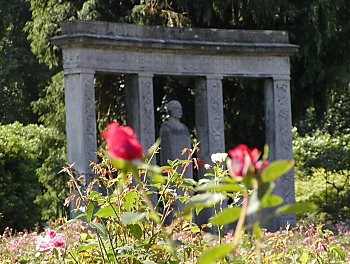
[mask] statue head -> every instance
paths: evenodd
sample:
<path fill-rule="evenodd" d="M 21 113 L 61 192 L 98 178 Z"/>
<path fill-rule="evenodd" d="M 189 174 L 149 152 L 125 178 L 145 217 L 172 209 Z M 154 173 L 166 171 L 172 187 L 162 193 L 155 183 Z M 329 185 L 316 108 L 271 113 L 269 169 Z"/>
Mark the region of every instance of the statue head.
<path fill-rule="evenodd" d="M 175 100 L 172 100 L 168 102 L 166 106 L 169 114 L 170 116 L 175 118 L 178 119 L 182 118 L 182 107 L 179 101 Z"/>

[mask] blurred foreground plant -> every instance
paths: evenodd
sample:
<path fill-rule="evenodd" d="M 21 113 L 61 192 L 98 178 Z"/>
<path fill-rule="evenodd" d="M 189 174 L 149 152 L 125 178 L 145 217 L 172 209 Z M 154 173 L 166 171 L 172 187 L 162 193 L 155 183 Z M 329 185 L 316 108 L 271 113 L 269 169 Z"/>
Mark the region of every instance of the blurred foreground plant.
<path fill-rule="evenodd" d="M 97 176 L 85 190 L 80 185 L 81 177 L 75 174 L 70 165 L 63 169 L 71 178 L 69 183 L 71 190 L 76 190 L 66 199 L 67 204 L 75 199 L 78 216 L 86 221 L 93 233 L 83 235 L 84 239 L 82 244 L 69 252 L 68 260 L 77 263 L 205 263 L 215 263 L 219 261 L 226 263 L 236 263 L 238 251 L 242 246 L 245 231 L 250 228 L 253 232 L 250 242 L 254 252 L 254 262 L 261 263 L 264 258 L 262 253 L 264 233 L 261 227 L 264 222 L 279 215 L 314 209 L 310 204 L 293 204 L 277 207 L 267 219 L 262 219 L 261 214 L 262 209 L 282 205 L 282 198 L 272 193 L 274 181 L 291 169 L 294 161 L 286 160 L 275 161 L 270 164 L 267 160 L 267 146 L 263 158 L 257 149 L 250 149 L 244 145 L 240 145 L 224 154 L 216 154 L 212 156 L 214 165 L 205 164 L 207 179 L 202 179 L 198 183 L 190 179 L 182 179 L 183 172 L 192 164 L 198 168 L 200 160 L 193 156 L 199 149 L 197 145 L 190 149 L 183 150 L 189 155 L 183 160 L 169 161 L 169 165 L 161 167 L 149 163 L 158 150 L 158 142 L 145 154 L 131 127 L 122 127 L 117 123 L 111 123 L 102 135 L 106 140 L 109 157 L 99 154 L 102 161 L 97 164 L 91 164 Z M 209 224 L 198 227 L 193 220 L 193 212 L 197 214 L 205 207 L 213 208 L 215 213 L 209 220 Z M 236 227 L 231 239 L 223 239 L 225 226 L 236 221 Z M 217 226 L 218 235 L 205 233 L 204 228 Z M 256 220 L 244 226 L 246 216 L 256 215 Z M 172 213 L 176 218 L 168 225 L 165 221 Z M 226 206 L 228 197 L 237 201 Z M 172 204 L 183 204 L 176 209 Z M 226 160 L 227 170 L 224 165 Z"/>

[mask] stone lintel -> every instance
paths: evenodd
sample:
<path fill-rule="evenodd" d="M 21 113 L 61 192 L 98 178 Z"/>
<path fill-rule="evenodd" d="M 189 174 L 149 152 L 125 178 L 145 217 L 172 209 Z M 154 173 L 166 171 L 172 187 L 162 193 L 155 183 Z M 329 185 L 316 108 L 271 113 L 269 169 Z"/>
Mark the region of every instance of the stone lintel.
<path fill-rule="evenodd" d="M 245 30 L 221 29 L 187 28 L 165 27 L 161 26 L 141 25 L 123 23 L 119 23 L 96 21 L 72 20 L 74 21 L 66 21 L 62 23 L 62 35 L 68 35 L 77 33 L 99 35 L 113 36 L 128 37 L 132 37 L 144 39 L 148 38 L 153 39 L 167 40 L 169 39 L 207 41 L 242 42 L 253 43 L 255 42 L 266 43 L 288 43 L 289 41 L 287 32 L 283 31 L 259 30 Z"/>
<path fill-rule="evenodd" d="M 298 46 L 289 43 L 288 34 L 283 31 L 264 31 L 242 30 L 216 29 L 182 28 L 172 28 L 156 26 L 144 26 L 127 24 L 76 20 L 63 22 L 62 27 L 62 35 L 52 38 L 52 44 L 62 47 L 99 47 L 103 46 L 109 49 L 148 49 L 175 50 L 190 51 L 197 54 L 206 53 L 218 54 L 233 53 L 249 54 L 252 53 L 262 53 L 286 56 L 292 55 L 298 50 Z"/>

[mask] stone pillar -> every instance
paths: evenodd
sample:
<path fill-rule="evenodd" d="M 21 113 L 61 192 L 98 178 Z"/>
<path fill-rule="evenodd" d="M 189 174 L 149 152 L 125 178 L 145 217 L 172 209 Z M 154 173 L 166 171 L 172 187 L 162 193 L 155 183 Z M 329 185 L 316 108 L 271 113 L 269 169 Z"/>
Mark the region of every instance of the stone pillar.
<path fill-rule="evenodd" d="M 94 80 L 94 71 L 90 70 L 81 70 L 77 73 L 64 73 L 65 87 L 66 127 L 67 144 L 68 154 L 68 161 L 70 164 L 74 163 L 73 167 L 79 175 L 84 175 L 84 182 L 85 187 L 91 182 L 94 177 L 90 165 L 91 161 L 97 162 L 96 150 L 97 152 L 96 123 L 95 101 Z M 74 218 L 77 214 L 71 213 L 71 218 Z M 71 209 L 74 209 L 74 203 L 71 204 Z"/>
<path fill-rule="evenodd" d="M 208 76 L 205 78 L 196 78 L 195 85 L 195 113 L 196 121 L 197 139 L 201 142 L 200 147 L 199 157 L 203 159 L 206 163 L 211 163 L 210 155 L 214 153 L 225 152 L 224 127 L 223 104 L 222 77 L 214 76 Z"/>
<path fill-rule="evenodd" d="M 131 126 L 134 130 L 137 135 L 138 139 L 143 147 L 144 151 L 151 147 L 155 142 L 155 132 L 153 88 L 153 74 L 148 74 L 140 73 L 137 75 L 130 75 L 126 77 L 125 95 L 126 107 L 126 118 L 127 124 Z M 158 194 L 154 193 L 149 196 L 154 206 L 157 202 L 157 195 Z M 156 164 L 156 157 L 154 157 L 151 162 L 152 164 Z M 155 193 L 156 189 L 151 188 Z"/>
<path fill-rule="evenodd" d="M 134 130 L 145 151 L 155 143 L 155 136 L 154 113 L 153 90 L 153 74 L 141 74 L 141 73 L 137 75 L 131 75 L 127 76 L 126 81 L 125 93 L 126 103 L 126 116 L 127 124 L 131 126 Z"/>
<path fill-rule="evenodd" d="M 196 78 L 195 83 L 195 113 L 197 138 L 200 143 L 200 150 L 197 157 L 199 157 L 209 164 L 211 163 L 211 154 L 225 152 L 224 127 L 223 102 L 222 76 L 205 76 L 207 77 Z M 196 219 L 196 223 L 200 225 L 207 222 L 209 217 L 213 215 L 213 209 L 203 209 Z M 203 178 L 203 171 L 199 171 L 199 179 Z"/>
<path fill-rule="evenodd" d="M 289 75 L 285 77 L 276 77 L 265 80 L 264 88 L 265 92 L 265 124 L 266 142 L 269 147 L 269 160 L 273 161 L 281 159 L 293 159 L 292 146 L 292 129 L 290 87 L 290 82 Z M 276 183 L 274 193 L 280 196 L 284 199 L 284 204 L 295 203 L 294 176 L 293 169 L 280 178 Z M 275 231 L 289 223 L 293 226 L 297 225 L 295 215 L 284 215 L 269 221 L 266 227 L 269 231 Z M 267 210 L 263 213 L 267 214 L 272 210 Z"/>

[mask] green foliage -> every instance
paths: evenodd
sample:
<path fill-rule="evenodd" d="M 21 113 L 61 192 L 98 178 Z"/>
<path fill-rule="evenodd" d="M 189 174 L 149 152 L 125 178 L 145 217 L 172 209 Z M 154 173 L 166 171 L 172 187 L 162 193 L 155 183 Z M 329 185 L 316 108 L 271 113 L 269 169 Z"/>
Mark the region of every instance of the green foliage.
<path fill-rule="evenodd" d="M 50 38 L 56 35 L 60 32 L 60 24 L 62 21 L 75 19 L 96 20 L 119 21 L 126 16 L 133 5 L 133 1 L 88 0 L 86 1 L 61 1 L 51 0 L 47 1 L 35 0 L 30 0 L 30 9 L 32 13 L 32 20 L 28 21 L 25 29 L 28 34 L 28 38 L 31 43 L 32 52 L 37 55 L 40 62 L 45 64 L 51 68 L 58 66 L 60 61 L 59 57 L 60 53 L 50 42 Z"/>
<path fill-rule="evenodd" d="M 63 134 L 65 131 L 65 114 L 64 95 L 64 91 L 63 74 L 64 73 L 60 72 L 53 76 L 49 84 L 46 86 L 44 91 L 45 95 L 37 100 L 32 102 L 32 106 L 34 111 L 40 116 L 38 120 L 47 127 L 56 128 L 61 134 L 62 140 L 65 136 Z"/>
<path fill-rule="evenodd" d="M 0 123 L 11 123 L 17 120 L 22 123 L 29 123 L 37 121 L 37 117 L 30 107 L 30 102 L 37 99 L 43 87 L 45 82 L 49 77 L 49 73 L 46 68 L 38 63 L 36 57 L 31 53 L 30 44 L 23 32 L 24 25 L 31 17 L 28 1 L 22 0 L 16 0 L 12 1 L 1 1 L 0 6 L 1 21 L 0 26 L 0 90 L 1 94 L 0 101 Z"/>
<path fill-rule="evenodd" d="M 70 249 L 65 255 L 68 262 L 84 262 L 95 263 L 102 258 L 107 263 L 121 263 L 132 262 L 137 259 L 138 263 L 229 263 L 235 263 L 241 247 L 248 247 L 250 251 L 250 259 L 260 261 L 262 256 L 264 232 L 260 227 L 266 220 L 280 215 L 313 210 L 314 206 L 307 203 L 293 204 L 285 204 L 277 209 L 271 210 L 272 214 L 263 219 L 260 214 L 264 208 L 275 207 L 283 203 L 283 199 L 271 193 L 275 181 L 293 167 L 293 162 L 284 160 L 271 163 L 270 167 L 249 171 L 241 177 L 232 177 L 224 167 L 225 160 L 217 161 L 215 167 L 210 167 L 207 175 L 212 178 L 198 182 L 182 179 L 183 172 L 194 162 L 193 156 L 198 149 L 196 145 L 189 152 L 188 159 L 169 161 L 169 166 L 160 167 L 145 163 L 150 157 L 143 157 L 137 165 L 129 160 L 117 159 L 109 159 L 100 154 L 101 163 L 93 164 L 93 170 L 100 176 L 86 188 L 80 187 L 80 175 L 76 175 L 72 167 L 67 166 L 64 170 L 70 177 L 70 188 L 75 190 L 67 200 L 74 202 L 78 218 L 84 218 L 92 232 L 81 236 L 86 238 L 75 248 Z M 215 213 L 208 223 L 198 226 L 194 223 L 192 217 L 206 207 L 212 208 Z M 224 201 L 229 197 L 238 197 L 243 194 L 243 206 L 233 204 L 227 208 L 223 208 Z M 223 226 L 237 221 L 237 227 L 229 239 L 223 237 Z M 257 215 L 257 219 L 247 227 L 243 225 L 246 216 L 253 213 Z M 215 235 L 204 234 L 205 229 L 214 225 L 218 229 Z M 106 195 L 96 191 L 97 185 L 105 187 Z M 252 226 L 253 232 L 252 236 L 244 236 L 244 232 Z M 293 257 L 298 259 L 299 253 L 293 252 Z M 158 206 L 162 206 L 163 210 L 157 211 Z M 345 252 L 337 248 L 341 254 Z M 337 254 L 331 258 L 337 259 Z M 283 260 L 289 257 L 284 255 Z"/>
<path fill-rule="evenodd" d="M 136 4 L 132 9 L 128 17 L 132 22 L 137 24 L 154 25 L 159 25 L 171 27 L 186 27 L 190 26 L 191 22 L 187 16 L 176 7 L 176 3 L 174 4 L 168 0 L 156 1 L 148 0 L 140 1 L 140 4 Z"/>
<path fill-rule="evenodd" d="M 43 138 L 43 144 L 45 144 L 45 159 L 43 159 L 40 167 L 35 171 L 43 188 L 43 193 L 38 196 L 36 201 L 42 209 L 42 219 L 47 220 L 52 220 L 58 217 L 64 216 L 66 210 L 63 205 L 65 197 L 67 193 L 66 186 L 66 179 L 63 177 L 58 177 L 56 172 L 60 171 L 66 162 L 66 149 L 65 126 L 64 88 L 62 71 L 53 76 L 51 81 L 45 89 L 46 96 L 32 102 L 33 110 L 40 115 L 39 121 L 43 123 L 47 129 L 51 131 L 50 137 Z"/>
<path fill-rule="evenodd" d="M 350 139 L 348 134 L 332 136 L 326 132 L 318 130 L 312 134 L 308 134 L 300 137 L 294 128 L 294 155 L 296 162 L 295 170 L 296 186 L 296 199 L 299 201 L 311 201 L 318 205 L 318 211 L 304 215 L 310 219 L 329 220 L 338 220 L 347 218 L 349 215 L 349 176 L 349 166 L 348 161 L 350 157 Z"/>
<path fill-rule="evenodd" d="M 38 182 L 43 180 L 41 175 L 42 165 L 47 157 L 47 145 L 43 142 L 47 142 L 54 137 L 52 135 L 55 130 L 46 128 L 42 126 L 32 125 L 24 126 L 17 122 L 13 124 L 0 126 L 0 193 L 1 213 L 0 230 L 4 230 L 5 226 L 9 226 L 18 229 L 32 229 L 36 223 L 41 221 L 41 211 L 43 208 L 42 203 L 38 205 L 37 200 L 41 194 L 46 194 L 48 185 L 43 186 Z M 56 206 L 57 204 L 50 201 L 50 206 Z M 54 208 L 50 210 L 58 210 Z"/>
<path fill-rule="evenodd" d="M 297 175 L 307 175 L 310 171 L 312 167 L 320 168 L 324 168 L 328 170 L 342 170 L 348 168 L 348 161 L 350 157 L 350 135 L 346 134 L 337 136 L 318 130 L 313 133 L 308 134 L 304 136 L 299 136 L 297 131 L 294 127 L 293 131 L 294 135 L 294 147 L 293 147 L 296 164 Z"/>

